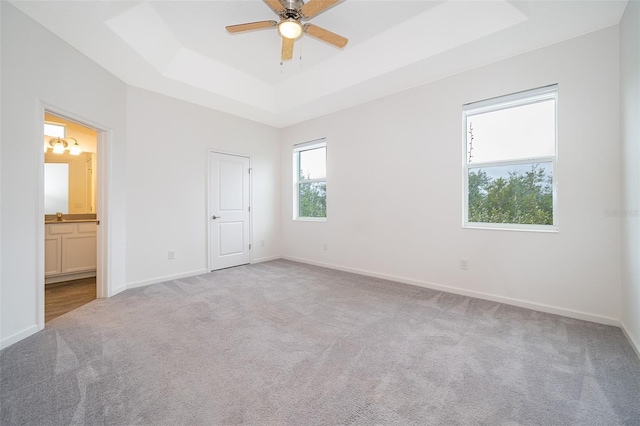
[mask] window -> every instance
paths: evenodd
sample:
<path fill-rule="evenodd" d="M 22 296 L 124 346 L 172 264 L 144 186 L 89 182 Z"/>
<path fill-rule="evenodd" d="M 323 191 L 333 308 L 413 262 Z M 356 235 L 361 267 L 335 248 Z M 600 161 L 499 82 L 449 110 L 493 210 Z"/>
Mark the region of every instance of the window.
<path fill-rule="evenodd" d="M 293 154 L 294 186 L 294 219 L 303 220 L 313 220 L 322 221 L 326 220 L 326 143 L 324 139 L 296 145 L 295 144 Z"/>
<path fill-rule="evenodd" d="M 44 135 L 46 136 L 64 138 L 66 137 L 66 129 L 65 125 L 56 123 L 44 122 Z"/>
<path fill-rule="evenodd" d="M 507 229 L 554 230 L 557 224 L 556 215 L 555 175 L 556 165 L 556 124 L 557 84 L 524 92 L 465 105 L 463 111 L 465 152 L 464 169 L 464 226 Z"/>

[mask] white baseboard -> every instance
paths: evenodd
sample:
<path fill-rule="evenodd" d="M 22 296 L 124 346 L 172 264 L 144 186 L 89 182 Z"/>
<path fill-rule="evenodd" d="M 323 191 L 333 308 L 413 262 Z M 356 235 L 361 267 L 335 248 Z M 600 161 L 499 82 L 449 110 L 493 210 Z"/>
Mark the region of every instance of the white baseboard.
<path fill-rule="evenodd" d="M 209 272 L 207 269 L 201 269 L 183 273 L 174 275 L 170 275 L 156 278 L 129 283 L 126 285 L 126 289 L 130 289 L 149 285 L 169 281 L 199 275 Z"/>
<path fill-rule="evenodd" d="M 163 282 L 204 274 L 212 271 L 205 269 L 201 269 L 193 271 L 174 275 L 173 275 L 154 278 L 149 280 L 144 280 L 126 284 L 126 289 L 136 288 L 158 283 Z M 283 258 L 280 256 L 273 256 L 269 257 L 265 257 L 252 260 L 252 264 L 270 261 L 279 259 Z M 112 293 L 115 294 L 120 291 L 118 291 Z"/>
<path fill-rule="evenodd" d="M 29 336 L 34 334 L 40 330 L 37 324 L 34 324 L 26 329 L 2 340 L 0 340 L 0 350 L 10 346 L 15 343 Z"/>
<path fill-rule="evenodd" d="M 623 333 L 629 342 L 631 346 L 634 350 L 639 359 L 640 359 L 640 344 L 636 341 L 634 339 L 627 329 L 624 323 L 624 322 L 621 321 L 621 323 L 620 327 Z"/>
<path fill-rule="evenodd" d="M 282 256 L 283 259 L 324 267 L 331 269 L 384 279 L 436 290 L 487 300 L 558 315 L 613 326 L 620 327 L 621 325 L 618 319 L 547 305 L 481 292 L 467 290 L 440 284 L 422 281 L 404 277 L 385 274 L 327 263 L 313 261 L 306 259 L 287 256 Z"/>
<path fill-rule="evenodd" d="M 252 264 L 265 262 L 275 260 L 282 259 L 282 256 L 272 256 L 268 257 L 264 257 L 252 260 Z"/>
<path fill-rule="evenodd" d="M 111 297 L 128 289 L 126 285 L 125 286 L 121 286 L 116 288 L 112 288 L 110 294 L 106 297 Z"/>

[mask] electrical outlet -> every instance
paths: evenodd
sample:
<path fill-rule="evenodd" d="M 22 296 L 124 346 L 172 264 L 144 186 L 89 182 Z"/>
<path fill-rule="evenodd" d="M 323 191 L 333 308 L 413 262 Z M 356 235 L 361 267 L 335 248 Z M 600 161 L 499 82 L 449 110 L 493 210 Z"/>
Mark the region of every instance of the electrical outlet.
<path fill-rule="evenodd" d="M 461 259 L 460 262 L 460 269 L 463 270 L 468 270 L 468 260 L 464 259 Z"/>
<path fill-rule="evenodd" d="M 324 243 L 323 248 L 324 251 L 327 251 L 328 250 L 328 246 L 327 243 Z"/>
<path fill-rule="evenodd" d="M 175 258 L 175 251 L 168 251 L 168 259 L 170 260 L 174 260 Z"/>
<path fill-rule="evenodd" d="M 263 240 L 261 240 L 261 247 L 264 247 L 265 245 L 265 241 Z"/>

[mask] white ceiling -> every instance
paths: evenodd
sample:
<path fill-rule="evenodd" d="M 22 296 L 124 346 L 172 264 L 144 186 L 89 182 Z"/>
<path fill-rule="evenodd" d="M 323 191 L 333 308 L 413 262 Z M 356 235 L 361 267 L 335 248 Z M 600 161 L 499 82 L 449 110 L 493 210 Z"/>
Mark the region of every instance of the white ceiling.
<path fill-rule="evenodd" d="M 13 0 L 12 4 L 128 84 L 206 106 L 277 127 L 287 126 L 527 51 L 619 23 L 628 0 L 448 0 L 444 1 L 428 0 L 345 0 L 313 18 L 310 22 L 348 38 L 350 43 L 342 50 L 305 35 L 296 42 L 293 60 L 280 63 L 280 38 L 275 28 L 231 35 L 225 31 L 225 25 L 264 20 L 278 20 L 276 16 L 262 0 L 207 1 L 167 0 L 133 1 L 27 1 Z"/>

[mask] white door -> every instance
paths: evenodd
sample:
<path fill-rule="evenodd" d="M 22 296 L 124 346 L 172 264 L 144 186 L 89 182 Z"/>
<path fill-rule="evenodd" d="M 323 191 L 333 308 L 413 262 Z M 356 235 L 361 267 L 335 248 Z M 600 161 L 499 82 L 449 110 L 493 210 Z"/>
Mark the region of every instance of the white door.
<path fill-rule="evenodd" d="M 215 270 L 250 263 L 250 193 L 250 163 L 248 157 L 238 156 L 211 152 L 210 157 L 210 173 L 209 216 L 210 224 L 210 262 L 211 270 Z"/>

